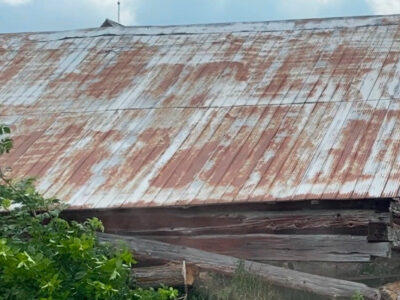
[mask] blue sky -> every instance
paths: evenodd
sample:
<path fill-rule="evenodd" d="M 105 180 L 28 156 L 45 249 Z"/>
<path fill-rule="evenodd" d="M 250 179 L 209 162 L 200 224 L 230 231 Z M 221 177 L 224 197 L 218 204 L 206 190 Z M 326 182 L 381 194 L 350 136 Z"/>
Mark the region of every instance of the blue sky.
<path fill-rule="evenodd" d="M 122 10 L 121 22 L 125 25 L 159 25 L 250 21 L 261 21 L 282 19 L 344 16 L 400 13 L 400 0 L 121 0 Z M 43 31 L 65 30 L 69 29 L 95 27 L 99 26 L 105 18 L 117 19 L 117 0 L 0 0 L 0 32 Z"/>

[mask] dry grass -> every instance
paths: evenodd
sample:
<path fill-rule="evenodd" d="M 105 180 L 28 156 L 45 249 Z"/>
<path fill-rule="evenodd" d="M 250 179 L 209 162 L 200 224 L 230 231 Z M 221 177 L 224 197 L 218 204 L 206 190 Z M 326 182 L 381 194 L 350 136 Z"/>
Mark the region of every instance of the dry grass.
<path fill-rule="evenodd" d="M 188 300 L 246 300 L 250 299 L 259 300 L 322 300 L 323 298 L 297 291 L 273 287 L 260 279 L 256 276 L 245 271 L 241 262 L 236 270 L 232 278 L 228 278 L 223 276 L 213 276 L 212 280 L 207 281 L 207 285 L 196 286 L 191 292 Z"/>

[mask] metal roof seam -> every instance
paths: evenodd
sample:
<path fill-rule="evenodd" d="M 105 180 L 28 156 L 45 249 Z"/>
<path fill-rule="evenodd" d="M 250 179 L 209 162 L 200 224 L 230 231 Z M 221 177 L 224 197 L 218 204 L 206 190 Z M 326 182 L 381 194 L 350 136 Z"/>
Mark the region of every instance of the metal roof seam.
<path fill-rule="evenodd" d="M 270 104 L 243 104 L 237 105 L 215 106 L 179 106 L 157 107 L 150 107 L 142 108 L 138 107 L 132 108 L 116 108 L 100 110 L 64 111 L 43 111 L 31 112 L 27 111 L 26 113 L 20 111 L 16 113 L 13 112 L 9 113 L 6 111 L 5 113 L 0 111 L 0 116 L 23 116 L 47 115 L 54 114 L 58 115 L 67 114 L 100 114 L 106 112 L 124 111 L 147 110 L 165 110 L 190 108 L 195 109 L 219 109 L 233 107 L 249 107 L 256 106 L 260 107 L 271 106 L 278 106 L 287 105 L 289 104 L 272 103 Z M 400 101 L 400 98 L 396 97 L 392 97 L 388 98 L 377 99 L 359 100 L 351 101 L 352 103 L 365 102 L 388 101 Z M 307 104 L 324 103 L 348 103 L 350 100 L 344 100 L 342 101 L 318 101 L 306 102 Z M 290 105 L 296 106 L 300 106 L 305 103 L 299 102 L 297 103 L 293 103 Z"/>

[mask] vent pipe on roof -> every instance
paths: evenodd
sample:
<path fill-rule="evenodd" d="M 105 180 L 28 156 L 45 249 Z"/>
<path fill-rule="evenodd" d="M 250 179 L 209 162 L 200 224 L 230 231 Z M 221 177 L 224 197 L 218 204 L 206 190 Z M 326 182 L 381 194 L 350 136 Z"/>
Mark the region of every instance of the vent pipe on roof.
<path fill-rule="evenodd" d="M 118 6 L 118 23 L 120 23 L 120 0 L 118 0 L 117 4 Z"/>

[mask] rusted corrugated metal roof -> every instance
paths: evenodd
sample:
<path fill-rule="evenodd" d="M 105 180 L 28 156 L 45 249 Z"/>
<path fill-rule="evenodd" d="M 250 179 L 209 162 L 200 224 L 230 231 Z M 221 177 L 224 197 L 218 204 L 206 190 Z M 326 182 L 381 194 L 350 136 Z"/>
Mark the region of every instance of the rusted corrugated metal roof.
<path fill-rule="evenodd" d="M 48 196 L 56 195 L 76 207 L 104 208 L 110 207 L 186 205 L 219 203 L 319 199 L 346 199 L 399 197 L 400 170 L 400 16 L 391 16 L 233 24 L 163 27 L 115 27 L 52 33 L 0 34 L 0 85 L 1 121 L 14 125 L 15 147 L 12 153 L 0 159 L 0 165 L 11 165 L 15 176 L 38 176 L 38 188 Z"/>

